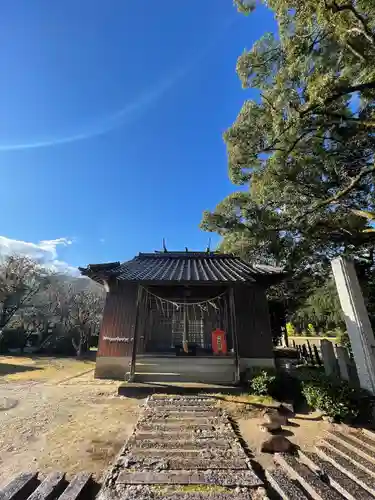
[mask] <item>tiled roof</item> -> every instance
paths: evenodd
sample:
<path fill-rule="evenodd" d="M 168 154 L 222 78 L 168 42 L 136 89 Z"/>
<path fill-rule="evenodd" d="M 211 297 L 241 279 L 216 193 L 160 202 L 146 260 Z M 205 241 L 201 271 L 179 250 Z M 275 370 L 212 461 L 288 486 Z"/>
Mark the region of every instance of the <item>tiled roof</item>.
<path fill-rule="evenodd" d="M 81 269 L 82 273 L 94 279 L 105 279 L 114 276 L 119 280 L 132 281 L 157 282 L 208 282 L 229 283 L 240 282 L 254 282 L 263 277 L 278 276 L 284 271 L 280 268 L 264 265 L 250 264 L 233 255 L 202 252 L 165 252 L 147 254 L 141 253 L 133 259 L 121 264 L 117 262 L 107 265 L 91 265 L 85 269 Z"/>

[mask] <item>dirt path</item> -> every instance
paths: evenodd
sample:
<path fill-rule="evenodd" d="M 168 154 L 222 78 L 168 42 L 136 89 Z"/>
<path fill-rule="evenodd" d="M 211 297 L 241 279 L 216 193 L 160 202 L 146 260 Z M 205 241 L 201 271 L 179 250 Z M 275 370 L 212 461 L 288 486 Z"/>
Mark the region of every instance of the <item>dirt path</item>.
<path fill-rule="evenodd" d="M 61 377 L 38 381 L 9 381 L 2 379 L 0 385 L 0 484 L 5 482 L 16 473 L 28 470 L 38 470 L 45 472 L 56 470 L 66 471 L 68 475 L 84 470 L 90 471 L 99 478 L 132 431 L 138 417 L 140 400 L 117 397 L 117 383 L 94 381 L 92 370 L 87 372 L 87 367 L 82 376 L 78 373 L 68 373 L 65 379 Z"/>

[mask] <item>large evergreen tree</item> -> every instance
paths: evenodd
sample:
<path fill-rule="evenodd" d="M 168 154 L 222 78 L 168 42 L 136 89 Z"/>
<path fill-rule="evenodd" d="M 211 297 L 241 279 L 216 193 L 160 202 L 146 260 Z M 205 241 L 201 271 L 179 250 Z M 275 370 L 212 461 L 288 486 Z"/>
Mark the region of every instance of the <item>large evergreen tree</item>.
<path fill-rule="evenodd" d="M 370 235 L 363 232 L 367 220 L 352 213 L 353 209 L 372 209 L 374 204 L 375 92 L 375 1 L 367 0 L 267 0 L 267 6 L 274 11 L 278 26 L 278 34 L 267 33 L 238 59 L 237 72 L 244 87 L 259 89 L 259 100 L 246 100 L 235 122 L 225 133 L 228 154 L 230 179 L 237 185 L 249 184 L 249 190 L 232 194 L 219 204 L 214 212 L 205 212 L 202 227 L 223 235 L 222 248 L 250 257 L 280 262 L 293 268 L 318 269 L 335 255 L 343 252 L 368 254 Z M 242 11 L 251 12 L 248 2 L 237 0 Z"/>

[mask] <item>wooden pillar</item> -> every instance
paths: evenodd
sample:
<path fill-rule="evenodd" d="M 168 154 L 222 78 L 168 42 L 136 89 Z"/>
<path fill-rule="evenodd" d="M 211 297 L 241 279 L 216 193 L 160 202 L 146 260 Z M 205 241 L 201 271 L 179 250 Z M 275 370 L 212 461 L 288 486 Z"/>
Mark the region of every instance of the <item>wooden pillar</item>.
<path fill-rule="evenodd" d="M 136 305 L 136 312 L 133 333 L 133 340 L 132 353 L 130 373 L 128 382 L 132 382 L 134 381 L 136 362 L 137 342 L 139 331 L 138 333 L 139 317 L 140 305 L 143 291 L 142 287 L 138 284 L 138 289 Z"/>
<path fill-rule="evenodd" d="M 185 298 L 184 302 L 183 319 L 183 339 L 182 343 L 183 345 L 183 349 L 185 353 L 188 353 L 188 321 L 187 302 Z"/>
<path fill-rule="evenodd" d="M 235 356 L 235 383 L 238 383 L 240 380 L 240 365 L 238 344 L 238 340 L 236 330 L 236 320 L 235 305 L 234 292 L 233 287 L 230 287 L 229 292 L 229 304 L 231 324 L 232 335 L 232 339 Z"/>

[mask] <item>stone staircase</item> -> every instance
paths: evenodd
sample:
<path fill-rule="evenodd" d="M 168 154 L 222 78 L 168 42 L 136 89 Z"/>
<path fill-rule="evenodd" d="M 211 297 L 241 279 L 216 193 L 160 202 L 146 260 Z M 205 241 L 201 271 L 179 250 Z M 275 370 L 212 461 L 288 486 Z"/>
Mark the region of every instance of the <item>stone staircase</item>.
<path fill-rule="evenodd" d="M 152 382 L 157 383 L 174 383 L 183 382 L 221 384 L 232 384 L 235 380 L 235 362 L 233 357 L 220 357 L 170 356 L 147 356 L 137 355 L 135 375 L 134 381 L 146 383 Z"/>
<path fill-rule="evenodd" d="M 250 461 L 228 418 L 224 412 L 216 407 L 214 399 L 203 396 L 151 396 L 148 400 L 142 416 L 138 422 L 133 434 L 122 449 L 116 461 L 107 474 L 97 500 L 165 500 L 242 500 L 266 498 L 263 488 L 263 481 L 255 474 Z"/>
<path fill-rule="evenodd" d="M 367 430 L 359 431 L 351 430 L 347 433 L 337 430 L 331 430 L 318 442 L 314 452 L 305 452 L 299 451 L 297 455 L 275 454 L 276 469 L 266 471 L 266 476 L 270 486 L 282 499 L 295 500 L 303 500 L 309 498 L 320 500 L 342 499 L 355 500 L 369 500 L 375 498 L 375 433 Z"/>

